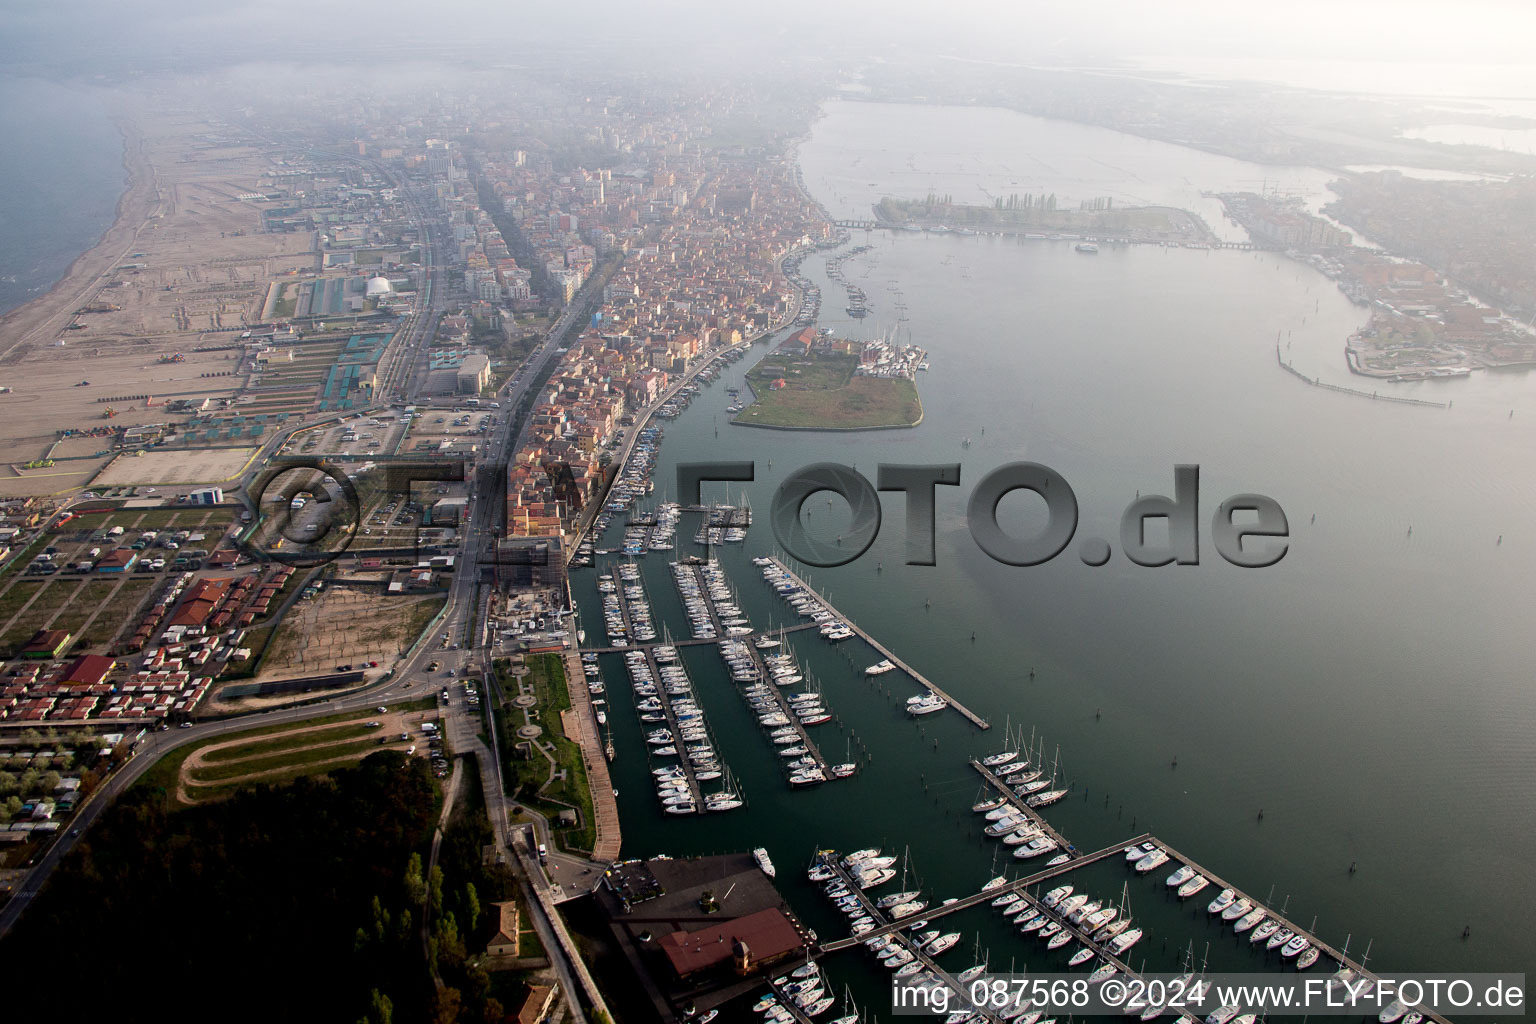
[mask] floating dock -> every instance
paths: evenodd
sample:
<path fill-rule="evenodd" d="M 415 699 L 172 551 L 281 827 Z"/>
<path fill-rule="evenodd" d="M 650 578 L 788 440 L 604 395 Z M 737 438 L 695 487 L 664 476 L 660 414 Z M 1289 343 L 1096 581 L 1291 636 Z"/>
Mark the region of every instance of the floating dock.
<path fill-rule="evenodd" d="M 990 724 L 982 717 L 966 707 L 955 698 L 905 662 L 880 643 L 866 631 L 840 612 L 796 574 L 776 558 L 770 557 L 769 561 L 803 589 L 812 594 L 840 621 L 844 623 L 859 637 L 928 692 L 945 700 L 949 707 L 961 714 L 981 730 L 990 729 Z"/>
<path fill-rule="evenodd" d="M 978 760 L 973 759 L 969 762 L 982 776 L 1017 812 L 1025 816 L 1045 834 L 1056 842 L 1059 849 L 1070 857 L 1076 858 L 1079 852 L 1067 839 L 1053 828 L 1037 810 L 1028 806 L 1025 798 L 1018 797 L 1009 786 Z"/>

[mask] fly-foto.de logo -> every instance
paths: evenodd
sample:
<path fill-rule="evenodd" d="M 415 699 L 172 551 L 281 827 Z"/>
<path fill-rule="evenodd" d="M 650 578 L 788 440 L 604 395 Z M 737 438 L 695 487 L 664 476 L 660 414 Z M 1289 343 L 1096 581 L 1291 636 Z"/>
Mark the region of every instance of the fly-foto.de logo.
<path fill-rule="evenodd" d="M 879 464 L 876 485 L 851 467 L 836 463 L 818 463 L 800 469 L 781 482 L 773 497 L 770 518 L 776 539 L 789 555 L 809 566 L 826 568 L 847 564 L 864 554 L 877 538 L 881 523 L 880 491 L 902 492 L 906 500 L 906 564 L 935 565 L 935 491 L 937 486 L 960 486 L 962 466 Z M 983 477 L 969 496 L 966 521 L 974 542 L 995 561 L 1014 566 L 1033 566 L 1052 561 L 1070 545 L 1077 531 L 1079 511 L 1076 495 L 1067 480 L 1049 467 L 1033 462 L 1015 462 L 996 468 Z M 1124 556 L 1139 566 L 1198 565 L 1200 558 L 1199 466 L 1177 465 L 1174 472 L 1174 496 L 1143 495 L 1131 502 L 1121 515 L 1119 545 Z M 1237 567 L 1254 568 L 1271 566 L 1283 559 L 1289 548 L 1289 526 L 1284 512 L 1275 499 L 1247 492 L 1221 500 L 1210 519 L 1211 539 L 1222 558 Z M 677 466 L 678 495 L 696 505 L 701 503 L 700 486 L 707 481 L 738 482 L 755 480 L 755 462 L 688 462 Z M 838 493 L 849 505 L 852 523 L 834 544 L 810 534 L 801 521 L 802 506 L 814 493 Z M 1031 491 L 1046 503 L 1046 526 L 1032 537 L 1009 535 L 998 522 L 998 506 L 1005 496 L 1017 490 Z M 1089 566 L 1105 566 L 1113 556 L 1110 540 L 1091 536 L 1080 541 L 1077 554 Z M 1162 519 L 1167 529 L 1154 540 L 1147 523 Z"/>

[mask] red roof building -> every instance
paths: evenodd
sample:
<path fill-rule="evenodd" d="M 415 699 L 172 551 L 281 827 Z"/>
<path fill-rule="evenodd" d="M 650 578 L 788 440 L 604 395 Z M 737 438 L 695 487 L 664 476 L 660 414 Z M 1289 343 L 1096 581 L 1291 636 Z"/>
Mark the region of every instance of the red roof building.
<path fill-rule="evenodd" d="M 116 660 L 104 656 L 88 654 L 78 657 L 64 669 L 60 682 L 73 685 L 91 686 L 102 683 L 106 677 L 117 665 Z"/>
<path fill-rule="evenodd" d="M 769 965 L 802 948 L 806 941 L 792 921 L 778 907 L 764 910 L 693 932 L 676 931 L 661 937 L 659 944 L 679 977 L 683 978 L 730 963 L 738 974 L 753 973 L 762 965 Z"/>
<path fill-rule="evenodd" d="M 219 602 L 223 599 L 230 587 L 230 579 L 205 579 L 196 583 L 188 589 L 186 596 L 170 621 L 169 625 L 200 626 L 206 622 Z"/>

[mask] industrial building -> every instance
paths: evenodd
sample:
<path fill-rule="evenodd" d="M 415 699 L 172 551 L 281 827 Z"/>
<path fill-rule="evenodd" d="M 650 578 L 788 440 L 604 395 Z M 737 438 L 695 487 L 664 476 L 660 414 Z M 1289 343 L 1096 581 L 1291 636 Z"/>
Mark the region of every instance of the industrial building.
<path fill-rule="evenodd" d="M 483 353 L 472 352 L 465 355 L 455 374 L 457 394 L 478 394 L 489 385 L 491 377 L 489 357 Z"/>

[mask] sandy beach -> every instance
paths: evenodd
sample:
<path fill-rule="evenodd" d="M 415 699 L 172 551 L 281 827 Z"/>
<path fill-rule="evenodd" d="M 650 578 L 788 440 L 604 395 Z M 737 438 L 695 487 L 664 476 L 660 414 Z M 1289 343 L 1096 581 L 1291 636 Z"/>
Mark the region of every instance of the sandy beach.
<path fill-rule="evenodd" d="M 51 342 L 70 322 L 73 311 L 91 299 L 103 284 L 110 271 L 134 248 L 145 224 L 158 207 L 155 170 L 144 155 L 142 135 L 137 125 L 120 113 L 115 120 L 124 138 L 123 164 L 128 181 L 117 205 L 115 221 L 93 247 L 76 259 L 64 276 L 45 293 L 0 318 L 0 364 L 19 361 L 28 346 Z"/>

